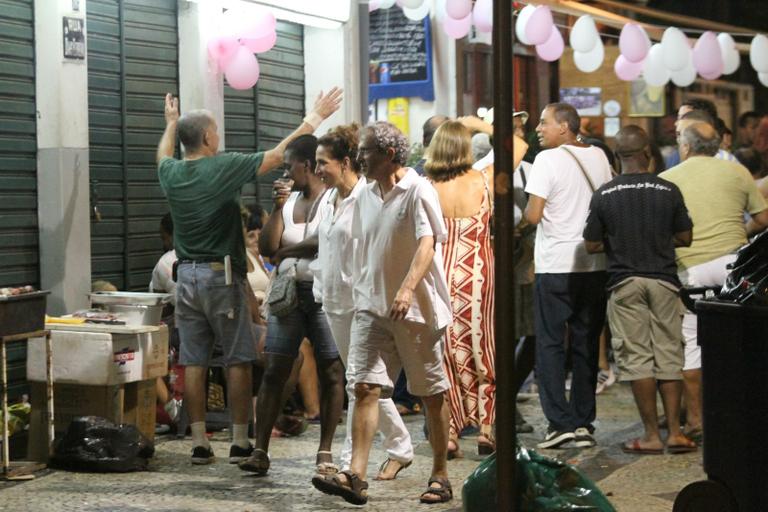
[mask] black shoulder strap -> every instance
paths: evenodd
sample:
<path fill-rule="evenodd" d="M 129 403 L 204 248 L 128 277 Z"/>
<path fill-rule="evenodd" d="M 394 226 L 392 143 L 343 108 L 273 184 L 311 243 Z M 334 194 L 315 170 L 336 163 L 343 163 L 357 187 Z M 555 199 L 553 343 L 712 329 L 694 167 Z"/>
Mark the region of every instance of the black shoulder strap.
<path fill-rule="evenodd" d="M 576 162 L 579 168 L 587 181 L 592 192 L 594 193 L 596 189 L 591 179 L 580 161 L 568 148 L 564 145 L 560 147 L 565 150 Z"/>

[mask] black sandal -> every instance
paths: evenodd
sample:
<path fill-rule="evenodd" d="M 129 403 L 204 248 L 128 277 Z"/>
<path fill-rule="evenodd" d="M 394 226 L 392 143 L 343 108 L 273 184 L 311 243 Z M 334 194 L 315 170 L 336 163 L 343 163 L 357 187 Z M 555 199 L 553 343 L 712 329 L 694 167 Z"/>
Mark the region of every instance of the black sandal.
<path fill-rule="evenodd" d="M 448 479 L 439 477 L 431 477 L 428 482 L 427 490 L 422 493 L 420 499 L 420 503 L 429 504 L 444 503 L 453 499 L 452 487 Z M 430 494 L 437 496 L 439 500 L 432 500 L 425 497 Z M 432 483 L 437 483 L 441 487 L 432 487 Z"/>
<path fill-rule="evenodd" d="M 270 459 L 267 453 L 263 450 L 257 448 L 249 458 L 239 463 L 238 466 L 241 470 L 252 472 L 259 476 L 265 476 L 270 468 Z"/>
<path fill-rule="evenodd" d="M 363 505 L 367 503 L 368 499 L 367 490 L 369 486 L 367 482 L 359 478 L 357 474 L 347 470 L 336 474 L 326 475 L 317 475 L 312 478 L 312 483 L 315 488 L 326 494 L 339 496 L 348 502 L 357 505 Z M 346 483 L 342 482 L 339 478 L 341 474 L 345 475 L 347 479 Z"/>

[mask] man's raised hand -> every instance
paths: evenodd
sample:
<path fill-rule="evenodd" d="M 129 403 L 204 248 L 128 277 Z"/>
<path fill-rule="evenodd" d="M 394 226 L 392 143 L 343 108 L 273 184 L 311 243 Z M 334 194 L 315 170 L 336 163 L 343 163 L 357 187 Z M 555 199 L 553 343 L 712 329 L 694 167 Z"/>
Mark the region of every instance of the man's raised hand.
<path fill-rule="evenodd" d="M 165 97 L 165 105 L 164 112 L 166 123 L 170 123 L 175 122 L 179 119 L 179 103 L 178 98 L 174 98 L 171 93 L 167 93 Z"/>

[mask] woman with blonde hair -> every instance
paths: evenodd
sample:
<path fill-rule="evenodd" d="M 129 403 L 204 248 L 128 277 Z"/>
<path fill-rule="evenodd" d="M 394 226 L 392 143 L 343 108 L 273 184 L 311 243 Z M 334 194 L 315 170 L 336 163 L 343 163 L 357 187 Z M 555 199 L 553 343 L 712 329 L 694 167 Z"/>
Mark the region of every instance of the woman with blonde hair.
<path fill-rule="evenodd" d="M 453 322 L 446 331 L 444 349 L 444 364 L 451 386 L 449 390 L 450 424 L 449 457 L 460 456 L 457 438 L 462 429 L 470 425 L 479 426 L 478 448 L 479 454 L 488 454 L 495 450 L 494 434 L 496 385 L 494 368 L 495 346 L 494 321 L 494 258 L 491 245 L 490 222 L 492 211 L 492 193 L 490 181 L 483 171 L 474 170 L 471 146 L 471 132 L 460 121 L 449 121 L 439 127 L 426 154 L 425 172 L 437 191 L 448 233 L 447 241 L 442 245 L 445 270 L 452 301 Z"/>

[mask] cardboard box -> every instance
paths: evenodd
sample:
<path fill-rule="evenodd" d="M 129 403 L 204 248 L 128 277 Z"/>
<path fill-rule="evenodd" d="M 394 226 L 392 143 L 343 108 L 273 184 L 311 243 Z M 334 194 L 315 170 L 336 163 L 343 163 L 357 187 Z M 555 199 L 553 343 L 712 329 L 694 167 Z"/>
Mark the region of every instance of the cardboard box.
<path fill-rule="evenodd" d="M 95 386 L 72 384 L 54 384 L 54 429 L 56 438 L 62 436 L 72 420 L 80 416 L 100 416 L 118 424 L 122 423 L 135 424 L 148 439 L 154 440 L 154 434 L 156 414 L 156 379 L 151 379 L 117 385 Z M 32 460 L 43 462 L 48 460 L 47 448 L 48 442 L 46 427 L 46 383 L 30 382 L 31 397 L 30 434 L 29 438 L 28 457 Z"/>
<path fill-rule="evenodd" d="M 115 385 L 146 380 L 167 375 L 168 370 L 168 330 L 166 326 L 153 327 L 151 332 L 124 332 L 131 330 L 125 328 L 112 332 L 80 330 L 59 330 L 49 325 L 51 329 L 53 360 L 53 378 L 55 383 L 66 383 L 99 386 Z M 45 382 L 45 338 L 35 338 L 28 341 L 27 372 L 27 379 L 34 382 Z"/>

